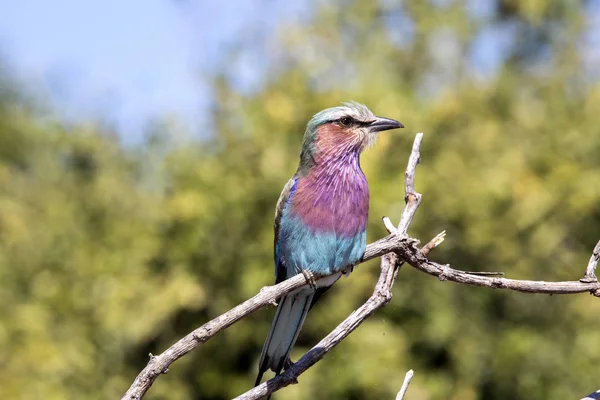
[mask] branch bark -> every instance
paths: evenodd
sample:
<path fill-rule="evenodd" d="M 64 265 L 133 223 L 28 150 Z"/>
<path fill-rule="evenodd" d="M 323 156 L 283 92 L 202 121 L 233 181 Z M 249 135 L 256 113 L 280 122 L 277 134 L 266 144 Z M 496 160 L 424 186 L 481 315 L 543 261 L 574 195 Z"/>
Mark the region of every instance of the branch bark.
<path fill-rule="evenodd" d="M 600 242 L 599 240 L 594 249 L 589 261 L 584 277 L 579 281 L 584 282 L 597 282 L 598 280 L 594 273 L 599 261 L 600 257 Z"/>
<path fill-rule="evenodd" d="M 444 240 L 445 231 L 438 235 L 421 249 L 417 247 L 418 241 L 407 236 L 407 231 L 421 201 L 421 194 L 414 190 L 414 179 L 416 167 L 419 162 L 419 150 L 423 133 L 418 133 L 415 139 L 405 175 L 405 195 L 406 206 L 403 212 L 399 226 L 395 228 L 388 218 L 384 218 L 384 224 L 391 234 L 368 245 L 360 263 L 382 256 L 380 277 L 373 294 L 366 302 L 297 362 L 284 373 L 258 386 L 242 395 L 237 399 L 249 399 L 261 393 L 259 397 L 295 382 L 296 377 L 322 358 L 326 353 L 357 327 L 376 310 L 389 302 L 391 298 L 391 288 L 401 265 L 405 262 L 417 269 L 430 275 L 436 276 L 442 281 L 446 280 L 470 285 L 512 290 L 528 293 L 567 294 L 588 292 L 600 298 L 600 284 L 594 274 L 600 254 L 600 242 L 596 245 L 587 267 L 584 277 L 577 281 L 552 282 L 520 280 L 476 275 L 428 260 L 426 254 Z M 279 284 L 262 288 L 258 294 L 216 318 L 204 324 L 178 341 L 158 356 L 151 355 L 148 364 L 138 375 L 121 400 L 138 400 L 142 398 L 160 374 L 167 373 L 170 365 L 211 338 L 211 337 L 257 310 L 275 302 L 281 296 L 306 285 L 306 278 L 301 273 Z"/>

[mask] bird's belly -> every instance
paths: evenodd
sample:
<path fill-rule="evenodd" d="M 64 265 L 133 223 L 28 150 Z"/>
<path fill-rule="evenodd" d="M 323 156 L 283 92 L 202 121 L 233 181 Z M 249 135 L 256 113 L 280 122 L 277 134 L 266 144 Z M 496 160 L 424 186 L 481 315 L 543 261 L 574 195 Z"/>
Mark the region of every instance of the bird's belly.
<path fill-rule="evenodd" d="M 363 254 L 366 246 L 366 232 L 364 231 L 348 236 L 334 232 L 316 231 L 302 222 L 299 218 L 288 216 L 282 219 L 280 231 L 280 256 L 286 267 L 287 277 L 291 277 L 302 270 L 306 270 L 319 275 L 328 275 L 340 271 L 345 267 L 354 264 L 359 261 Z"/>

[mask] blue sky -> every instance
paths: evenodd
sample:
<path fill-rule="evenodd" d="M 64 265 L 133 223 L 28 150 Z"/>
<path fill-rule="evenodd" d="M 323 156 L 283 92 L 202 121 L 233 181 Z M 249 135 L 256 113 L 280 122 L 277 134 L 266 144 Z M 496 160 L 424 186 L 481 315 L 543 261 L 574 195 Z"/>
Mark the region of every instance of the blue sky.
<path fill-rule="evenodd" d="M 179 117 L 191 130 L 202 126 L 202 112 L 207 103 L 207 90 L 202 84 L 200 71 L 211 67 L 219 56 L 223 45 L 239 34 L 247 21 L 263 17 L 258 13 L 257 2 L 250 0 L 239 0 L 235 2 L 204 2 L 165 0 L 87 0 L 25 0 L 13 1 L 3 0 L 0 15 L 0 50 L 16 73 L 28 83 L 35 82 L 36 89 L 48 94 L 64 116 L 77 119 L 101 116 L 117 126 L 126 142 L 140 139 L 146 121 L 153 116 L 169 114 Z"/>
<path fill-rule="evenodd" d="M 64 117 L 84 120 L 100 116 L 117 127 L 125 142 L 131 143 L 140 139 L 146 123 L 150 117 L 170 115 L 177 117 L 194 134 L 202 135 L 209 94 L 201 79 L 202 72 L 215 67 L 230 42 L 241 36 L 259 33 L 265 37 L 274 36 L 276 23 L 301 18 L 308 2 L 277 0 L 238 0 L 234 1 L 194 0 L 22 0 L 16 1 L 0 0 L 0 55 L 4 55 L 16 74 L 41 93 L 46 93 Z M 480 35 L 474 54 L 475 63 L 482 72 L 492 73 L 501 60 L 499 49 L 513 41 L 509 31 L 501 32 L 491 27 Z M 591 29 L 587 37 L 584 53 L 593 71 L 600 63 L 600 23 L 600 1 L 594 1 L 589 8 L 588 16 Z M 260 62 L 255 59 L 243 59 L 241 68 L 235 68 L 236 81 L 244 85 L 260 82 L 261 74 Z M 472 7 L 484 16 L 489 11 L 484 7 Z M 244 53 L 258 57 L 260 51 Z"/>

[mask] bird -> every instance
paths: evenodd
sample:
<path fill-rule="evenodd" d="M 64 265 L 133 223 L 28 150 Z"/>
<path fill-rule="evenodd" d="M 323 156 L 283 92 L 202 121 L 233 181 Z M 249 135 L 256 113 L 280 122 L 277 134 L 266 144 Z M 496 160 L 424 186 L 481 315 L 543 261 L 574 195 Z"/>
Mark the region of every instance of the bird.
<path fill-rule="evenodd" d="M 297 170 L 284 187 L 276 205 L 274 224 L 274 246 L 275 282 L 279 283 L 299 273 L 304 273 L 310 283 L 278 299 L 278 307 L 269 333 L 262 350 L 259 362 L 259 370 L 255 385 L 259 385 L 265 372 L 270 369 L 277 375 L 291 366 L 290 353 L 295 343 L 308 312 L 325 291 L 361 259 L 366 247 L 366 229 L 369 206 L 369 190 L 367 180 L 360 166 L 360 153 L 375 142 L 379 132 L 404 127 L 401 123 L 393 119 L 375 116 L 365 105 L 353 101 L 317 112 L 308 123 L 305 131 Z M 329 275 L 329 277 L 316 280 L 316 277 Z"/>

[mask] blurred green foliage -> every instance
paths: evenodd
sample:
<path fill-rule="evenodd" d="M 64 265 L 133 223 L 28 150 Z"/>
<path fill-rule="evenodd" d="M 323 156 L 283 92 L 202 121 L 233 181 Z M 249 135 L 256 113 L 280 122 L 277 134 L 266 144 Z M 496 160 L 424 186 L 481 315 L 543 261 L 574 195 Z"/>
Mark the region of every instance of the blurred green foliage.
<path fill-rule="evenodd" d="M 67 125 L 41 109 L 9 79 L 0 79 L 0 366 L 0 398 L 88 399 L 119 398 L 146 362 L 148 353 L 158 354 L 183 335 L 272 283 L 272 215 L 280 189 L 296 168 L 304 125 L 314 112 L 352 98 L 368 105 L 375 113 L 399 119 L 409 128 L 399 133 L 387 133 L 362 158 L 372 193 L 370 241 L 384 236 L 380 216 L 399 217 L 403 202 L 402 175 L 415 132 L 426 132 L 416 184 L 425 197 L 410 233 L 424 241 L 446 228 L 449 238 L 431 257 L 462 269 L 505 271 L 510 278 L 574 281 L 582 275 L 593 245 L 600 237 L 600 84 L 586 68 L 581 42 L 587 28 L 586 3 L 560 0 L 494 1 L 482 3 L 450 1 L 340 1 L 315 3 L 311 19 L 277 27 L 278 38 L 264 63 L 266 80 L 259 90 L 241 91 L 234 78 L 235 52 L 214 77 L 213 134 L 202 140 L 182 142 L 170 139 L 177 129 L 168 124 L 154 127 L 146 142 L 124 148 L 115 134 L 96 124 Z M 564 296 L 530 295 L 463 286 L 437 280 L 404 266 L 395 285 L 393 303 L 375 315 L 301 378 L 299 383 L 273 396 L 288 399 L 393 399 L 409 367 L 417 371 L 406 399 L 576 399 L 598 388 L 596 368 L 600 361 L 600 302 L 586 295 Z M 262 310 L 228 329 L 173 365 L 169 374 L 158 379 L 146 399 L 226 399 L 252 387 L 257 360 L 274 312 Z M 300 356 L 369 296 L 378 275 L 377 262 L 369 262 L 334 287 L 309 316 L 292 357 Z M 511 31 L 509 45 L 486 49 L 501 59 L 498 69 L 481 76 L 472 52 L 482 35 Z M 253 39 L 239 39 L 242 47 Z"/>

